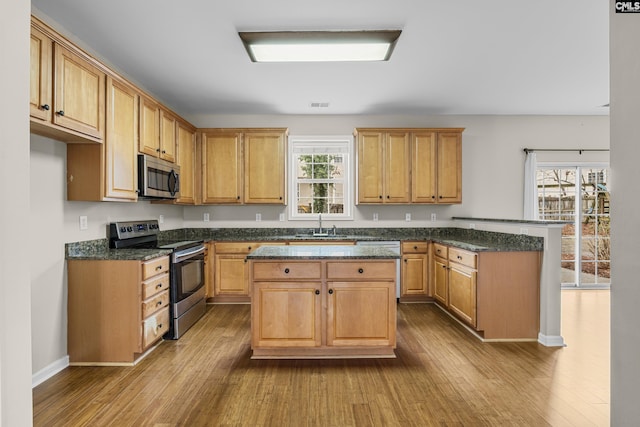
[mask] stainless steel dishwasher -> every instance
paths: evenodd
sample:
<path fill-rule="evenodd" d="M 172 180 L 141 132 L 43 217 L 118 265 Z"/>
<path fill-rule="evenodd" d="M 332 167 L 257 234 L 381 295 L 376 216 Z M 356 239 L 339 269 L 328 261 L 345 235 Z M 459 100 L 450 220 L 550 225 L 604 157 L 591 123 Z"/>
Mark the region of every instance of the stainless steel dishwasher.
<path fill-rule="evenodd" d="M 383 247 L 390 250 L 399 255 L 401 255 L 401 250 L 400 241 L 357 241 L 355 245 L 362 246 L 374 246 Z M 396 260 L 396 298 L 400 298 L 400 260 Z"/>

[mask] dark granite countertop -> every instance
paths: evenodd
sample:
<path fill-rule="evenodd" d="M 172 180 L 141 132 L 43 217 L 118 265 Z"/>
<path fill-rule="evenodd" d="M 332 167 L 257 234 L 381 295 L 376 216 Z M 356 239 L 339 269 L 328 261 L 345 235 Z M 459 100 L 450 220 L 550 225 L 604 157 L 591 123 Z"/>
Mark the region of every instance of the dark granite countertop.
<path fill-rule="evenodd" d="M 543 251 L 544 238 L 527 235 L 503 233 L 451 227 L 441 228 L 339 228 L 336 236 L 313 237 L 311 229 L 281 228 L 193 228 L 162 231 L 159 237 L 165 240 L 244 241 L 335 241 L 339 240 L 356 241 L 434 241 L 472 251 Z M 150 249 L 137 250 L 133 249 L 109 249 L 107 238 L 66 244 L 66 259 L 136 259 L 145 260 L 170 253 L 166 250 Z"/>
<path fill-rule="evenodd" d="M 515 219 L 486 218 L 462 217 L 452 217 L 452 220 L 476 222 L 490 222 L 512 224 L 527 224 L 535 226 L 562 226 L 573 223 L 572 221 L 552 220 L 537 220 Z"/>
<path fill-rule="evenodd" d="M 66 244 L 66 259 L 71 260 L 137 260 L 144 261 L 173 253 L 170 249 L 109 249 L 107 239 L 98 239 L 90 241 L 70 243 Z"/>
<path fill-rule="evenodd" d="M 291 246 L 263 246 L 256 249 L 247 255 L 247 259 L 267 259 L 272 260 L 285 259 L 294 260 L 343 259 L 399 259 L 400 255 L 387 248 L 380 246 L 335 245 L 324 245 L 320 246 L 308 245 L 295 245 Z"/>

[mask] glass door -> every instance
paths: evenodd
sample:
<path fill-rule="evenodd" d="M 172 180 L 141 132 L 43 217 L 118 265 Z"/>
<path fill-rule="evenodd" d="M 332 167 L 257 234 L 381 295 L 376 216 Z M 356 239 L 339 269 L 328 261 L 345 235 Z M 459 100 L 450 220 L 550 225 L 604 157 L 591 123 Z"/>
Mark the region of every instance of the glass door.
<path fill-rule="evenodd" d="M 571 221 L 562 229 L 562 247 L 561 251 L 562 261 L 562 276 L 561 281 L 563 287 L 585 287 L 606 288 L 610 286 L 610 228 L 608 175 L 610 170 L 604 165 L 593 165 L 585 166 L 573 165 L 561 167 L 539 164 L 537 171 L 537 184 L 539 219 Z"/>

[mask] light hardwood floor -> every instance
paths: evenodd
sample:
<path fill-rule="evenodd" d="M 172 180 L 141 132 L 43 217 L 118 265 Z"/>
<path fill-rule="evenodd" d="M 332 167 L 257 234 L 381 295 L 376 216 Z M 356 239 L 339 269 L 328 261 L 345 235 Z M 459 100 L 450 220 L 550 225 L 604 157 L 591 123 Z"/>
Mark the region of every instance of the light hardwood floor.
<path fill-rule="evenodd" d="M 564 348 L 547 348 L 536 343 L 481 343 L 432 304 L 400 304 L 398 312 L 398 346 L 396 359 L 362 360 L 250 360 L 249 305 L 211 305 L 204 318 L 180 340 L 163 343 L 136 367 L 70 367 L 34 389 L 34 426 L 427 426 L 483 426 L 506 425 L 529 426 L 605 426 L 609 424 L 609 291 L 563 291 L 563 335 L 568 345 Z"/>

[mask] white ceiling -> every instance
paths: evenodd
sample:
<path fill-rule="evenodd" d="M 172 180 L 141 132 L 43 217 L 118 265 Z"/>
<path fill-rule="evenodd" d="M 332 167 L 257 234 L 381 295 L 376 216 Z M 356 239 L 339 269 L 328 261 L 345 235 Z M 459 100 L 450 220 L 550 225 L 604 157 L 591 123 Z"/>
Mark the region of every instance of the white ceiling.
<path fill-rule="evenodd" d="M 152 1 L 110 0 L 32 0 L 34 14 L 51 18 L 84 44 L 180 114 L 537 114 L 548 115 L 577 114 L 608 114 L 609 90 L 608 1 L 604 0 L 321 0 L 156 0 Z M 322 30 L 403 29 L 390 62 L 358 63 L 251 63 L 238 36 L 237 31 L 282 30 Z M 330 107 L 320 109 L 310 107 L 311 102 L 328 102 Z"/>

